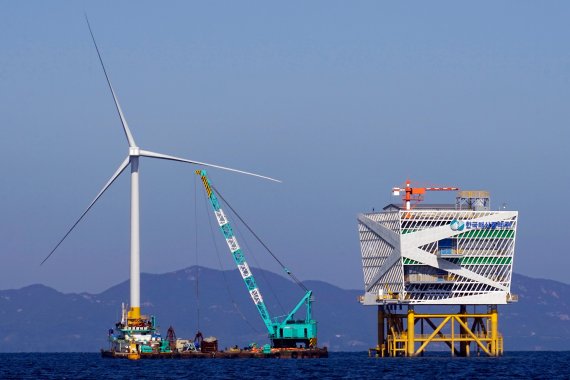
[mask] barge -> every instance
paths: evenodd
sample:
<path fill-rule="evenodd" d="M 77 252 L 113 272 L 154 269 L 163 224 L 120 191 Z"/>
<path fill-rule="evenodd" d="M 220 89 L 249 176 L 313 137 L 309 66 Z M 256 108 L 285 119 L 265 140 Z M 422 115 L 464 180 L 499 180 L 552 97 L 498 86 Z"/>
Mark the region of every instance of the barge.
<path fill-rule="evenodd" d="M 214 337 L 205 337 L 198 331 L 193 340 L 187 339 L 178 339 L 172 326 L 168 329 L 166 337 L 162 337 L 154 316 L 141 315 L 137 317 L 133 317 L 132 313 L 122 304 L 121 321 L 115 324 L 115 329 L 110 329 L 108 337 L 109 343 L 109 348 L 100 350 L 103 358 L 140 360 L 138 359 L 209 359 L 258 358 L 287 359 L 328 358 L 328 351 L 326 347 L 319 348 L 311 344 L 310 340 L 294 340 L 295 343 L 302 343 L 298 346 L 278 347 L 267 344 L 260 347 L 254 344 L 242 349 L 235 346 L 229 349 L 223 350 L 218 350 L 218 340 Z"/>
<path fill-rule="evenodd" d="M 194 351 L 179 352 L 175 351 L 167 352 L 157 352 L 132 354 L 124 352 L 117 352 L 109 350 L 101 350 L 102 357 L 106 358 L 121 359 L 215 359 L 247 359 L 251 358 L 290 359 L 321 358 L 328 358 L 328 351 L 326 347 L 323 348 L 295 349 L 272 349 L 267 353 L 263 348 L 254 350 L 244 349 L 208 352 Z"/>

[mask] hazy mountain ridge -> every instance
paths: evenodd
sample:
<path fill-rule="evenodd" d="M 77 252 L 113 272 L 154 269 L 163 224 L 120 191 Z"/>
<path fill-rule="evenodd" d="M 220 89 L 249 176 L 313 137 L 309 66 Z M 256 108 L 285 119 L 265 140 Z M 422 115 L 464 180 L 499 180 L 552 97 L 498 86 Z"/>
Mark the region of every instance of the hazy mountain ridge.
<path fill-rule="evenodd" d="M 99 294 L 79 293 L 64 294 L 43 285 L 33 285 L 18 289 L 0 291 L 0 352 L 41 351 L 95 351 L 106 346 L 106 332 L 119 319 L 121 303 L 128 300 L 129 282 L 125 281 Z M 252 342 L 267 342 L 265 329 L 237 271 L 222 271 L 200 267 L 189 268 L 165 274 L 142 274 L 141 279 L 143 312 L 157 316 L 164 335 L 169 325 L 174 326 L 178 337 L 193 337 L 198 327 L 204 334 L 218 337 L 222 347 L 238 344 L 242 346 Z M 519 295 L 519 303 L 500 307 L 500 329 L 505 336 L 505 350 L 567 350 L 570 342 L 570 285 L 550 280 L 535 279 L 514 274 L 512 292 Z M 375 308 L 362 306 L 356 301 L 362 290 L 345 290 L 321 281 L 306 281 L 304 285 L 313 290 L 316 299 L 313 312 L 319 324 L 319 343 L 337 351 L 365 350 L 375 344 L 376 331 Z M 287 313 L 303 297 L 303 290 L 287 279 L 272 272 L 254 269 L 268 309 L 276 316 Z M 200 300 L 198 308 L 196 293 L 196 280 L 198 273 Z M 272 289 L 279 295 L 279 302 L 272 294 Z M 200 313 L 200 325 L 195 321 Z"/>

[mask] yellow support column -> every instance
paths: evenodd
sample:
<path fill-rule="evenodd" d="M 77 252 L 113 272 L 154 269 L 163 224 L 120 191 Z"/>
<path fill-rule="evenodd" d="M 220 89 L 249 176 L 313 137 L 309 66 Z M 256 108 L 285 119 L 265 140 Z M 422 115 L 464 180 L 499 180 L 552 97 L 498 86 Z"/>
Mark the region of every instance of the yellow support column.
<path fill-rule="evenodd" d="M 454 338 L 455 340 L 455 335 L 454 328 L 455 322 L 454 318 L 452 318 L 450 319 L 451 327 L 451 336 L 450 334 L 451 343 L 450 341 L 451 355 L 452 357 L 455 356 L 455 343 Z"/>
<path fill-rule="evenodd" d="M 131 342 L 130 345 L 129 350 L 128 359 L 133 360 L 138 360 L 140 359 L 140 355 L 138 351 L 137 345 L 133 342 Z"/>
<path fill-rule="evenodd" d="M 415 352 L 415 333 L 414 329 L 415 321 L 415 316 L 413 308 L 410 307 L 408 310 L 407 319 L 407 356 L 414 356 Z"/>
<path fill-rule="evenodd" d="M 131 307 L 129 311 L 128 312 L 127 318 L 131 320 L 136 320 L 141 318 L 141 316 L 140 307 Z"/>
<path fill-rule="evenodd" d="M 494 356 L 498 356 L 499 354 L 498 343 L 498 315 L 497 306 L 495 305 L 491 307 L 491 355 Z"/>

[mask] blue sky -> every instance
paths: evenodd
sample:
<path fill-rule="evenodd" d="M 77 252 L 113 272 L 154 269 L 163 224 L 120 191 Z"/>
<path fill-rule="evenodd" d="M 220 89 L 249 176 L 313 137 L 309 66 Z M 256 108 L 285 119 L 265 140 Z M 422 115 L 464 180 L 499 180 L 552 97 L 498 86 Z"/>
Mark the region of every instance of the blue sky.
<path fill-rule="evenodd" d="M 569 137 L 570 53 L 569 3 L 519 1 L 462 3 L 452 2 L 239 2 L 147 2 L 3 1 L 0 16 L 0 148 L 0 261 L 0 288 L 12 288 L 40 282 L 64 291 L 99 291 L 128 277 L 129 223 L 129 179 L 123 174 L 48 263 L 38 265 L 127 154 L 127 145 L 82 15 L 87 11 L 113 84 L 138 144 L 146 149 L 262 173 L 284 180 L 282 185 L 210 169 L 211 179 L 282 260 L 302 279 L 321 279 L 343 287 L 362 288 L 356 214 L 399 200 L 390 196 L 391 187 L 402 184 L 408 177 L 421 183 L 490 190 L 494 208 L 503 204 L 520 211 L 515 272 L 568 282 L 567 215 L 570 210 L 564 195 L 570 184 L 566 160 Z M 141 162 L 142 270 L 158 274 L 196 264 L 196 235 L 198 239 L 199 264 L 219 268 L 200 186 L 195 206 L 195 167 L 146 159 Z M 278 272 L 278 268 L 248 237 L 253 263 Z M 230 270 L 233 264 L 215 229 L 223 266 Z M 427 201 L 454 201 L 453 194 L 428 194 Z"/>

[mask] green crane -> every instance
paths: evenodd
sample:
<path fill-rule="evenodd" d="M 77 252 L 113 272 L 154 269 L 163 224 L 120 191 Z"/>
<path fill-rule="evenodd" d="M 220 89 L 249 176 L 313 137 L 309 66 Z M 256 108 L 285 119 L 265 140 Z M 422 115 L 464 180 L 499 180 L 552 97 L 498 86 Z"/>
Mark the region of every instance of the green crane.
<path fill-rule="evenodd" d="M 268 331 L 272 348 L 291 348 L 296 347 L 299 342 L 307 348 L 317 346 L 317 322 L 311 318 L 312 291 L 308 290 L 291 312 L 284 317 L 272 318 L 263 300 L 262 296 L 235 235 L 227 217 L 221 208 L 218 199 L 205 170 L 196 170 L 196 174 L 200 176 L 217 221 L 239 271 L 246 285 L 248 291 Z M 294 319 L 295 314 L 304 304 L 306 307 L 305 320 L 298 320 Z"/>

